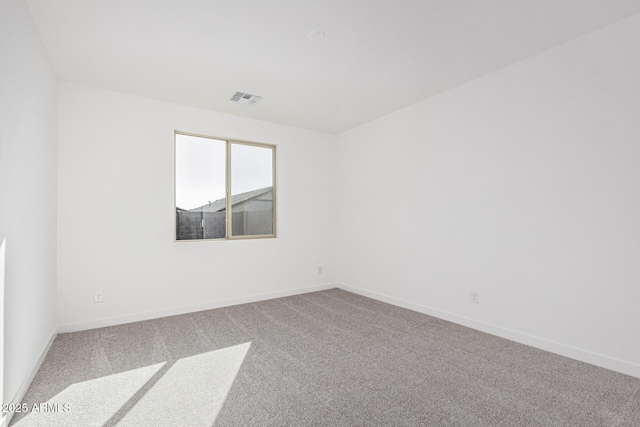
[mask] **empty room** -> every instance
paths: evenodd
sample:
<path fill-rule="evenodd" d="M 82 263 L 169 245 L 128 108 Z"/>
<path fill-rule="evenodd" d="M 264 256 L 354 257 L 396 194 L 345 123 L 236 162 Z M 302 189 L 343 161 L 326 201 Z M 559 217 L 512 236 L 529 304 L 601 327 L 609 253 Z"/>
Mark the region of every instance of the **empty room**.
<path fill-rule="evenodd" d="M 182 0 L 0 0 L 0 366 L 1 426 L 394 426 L 640 426 L 640 17 L 640 2 L 633 0 L 372 0 Z"/>

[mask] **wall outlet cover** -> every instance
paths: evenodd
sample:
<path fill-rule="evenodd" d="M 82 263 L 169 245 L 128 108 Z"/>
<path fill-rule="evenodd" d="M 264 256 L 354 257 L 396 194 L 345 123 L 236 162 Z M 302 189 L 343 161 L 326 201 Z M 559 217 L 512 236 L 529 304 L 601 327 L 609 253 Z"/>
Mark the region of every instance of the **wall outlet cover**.
<path fill-rule="evenodd" d="M 479 304 L 479 292 L 475 291 L 472 291 L 470 295 L 470 299 L 471 303 L 478 304 Z"/>

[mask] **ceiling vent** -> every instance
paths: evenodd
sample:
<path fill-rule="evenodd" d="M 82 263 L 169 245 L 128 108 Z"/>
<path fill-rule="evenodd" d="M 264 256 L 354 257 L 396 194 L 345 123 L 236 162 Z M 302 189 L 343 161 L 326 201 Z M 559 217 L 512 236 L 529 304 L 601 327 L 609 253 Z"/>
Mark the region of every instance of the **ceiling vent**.
<path fill-rule="evenodd" d="M 249 105 L 253 105 L 260 101 L 263 97 L 247 93 L 241 92 L 236 92 L 231 99 L 231 101 Z"/>

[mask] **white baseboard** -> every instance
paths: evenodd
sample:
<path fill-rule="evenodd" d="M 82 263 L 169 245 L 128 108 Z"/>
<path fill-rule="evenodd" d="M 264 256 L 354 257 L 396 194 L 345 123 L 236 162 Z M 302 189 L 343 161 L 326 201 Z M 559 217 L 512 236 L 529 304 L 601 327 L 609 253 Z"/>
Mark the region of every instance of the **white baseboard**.
<path fill-rule="evenodd" d="M 154 311 L 112 317 L 80 322 L 63 324 L 58 326 L 58 333 L 62 333 L 73 332 L 117 325 L 183 314 L 248 303 L 319 291 L 325 290 L 337 287 L 335 283 L 326 284 L 300 288 L 296 288 L 282 291 L 260 294 L 244 297 L 213 301 L 194 305 L 175 307 Z"/>
<path fill-rule="evenodd" d="M 611 370 L 632 376 L 640 378 L 640 365 L 634 363 L 549 340 L 510 329 L 479 321 L 474 319 L 399 299 L 382 294 L 365 290 L 342 283 L 336 283 L 338 288 L 384 302 L 445 320 L 520 343 Z"/>
<path fill-rule="evenodd" d="M 47 343 L 45 345 L 37 361 L 33 367 L 30 373 L 23 381 L 20 387 L 14 397 L 9 403 L 14 404 L 22 403 L 24 397 L 41 366 L 58 333 L 57 328 L 54 328 Z M 14 413 L 11 412 L 4 414 L 1 414 L 6 416 L 0 419 L 0 427 L 7 427 L 13 417 Z"/>

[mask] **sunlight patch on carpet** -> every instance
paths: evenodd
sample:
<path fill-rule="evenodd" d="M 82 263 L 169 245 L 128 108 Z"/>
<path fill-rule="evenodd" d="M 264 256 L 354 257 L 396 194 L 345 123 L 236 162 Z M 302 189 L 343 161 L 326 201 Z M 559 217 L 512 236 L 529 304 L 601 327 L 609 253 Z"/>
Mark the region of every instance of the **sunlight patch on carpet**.
<path fill-rule="evenodd" d="M 87 381 L 76 383 L 66 388 L 44 404 L 37 405 L 38 413 L 30 408 L 30 413 L 16 424 L 16 426 L 23 427 L 59 426 L 63 427 L 76 426 L 101 426 L 107 421 L 167 363 L 164 362 Z"/>
<path fill-rule="evenodd" d="M 197 426 L 209 426 L 213 425 L 238 373 L 251 344 L 250 342 L 178 360 L 123 418 L 117 426 L 176 426 L 180 425 Z"/>
<path fill-rule="evenodd" d="M 117 422 L 117 426 L 174 426 L 178 425 L 201 426 L 211 426 L 215 421 L 233 384 L 251 344 L 247 342 L 242 344 L 180 359 L 171 365 L 166 362 L 73 384 L 39 406 L 39 411 L 33 411 L 17 423 L 18 427 L 55 426 L 101 426 L 108 422 Z M 135 402 L 119 421 L 111 419 L 117 412 L 131 402 Z M 154 376 L 161 377 L 153 384 Z M 145 384 L 150 388 L 144 393 Z M 167 372 L 158 373 L 164 368 Z"/>

